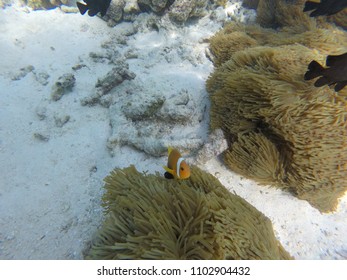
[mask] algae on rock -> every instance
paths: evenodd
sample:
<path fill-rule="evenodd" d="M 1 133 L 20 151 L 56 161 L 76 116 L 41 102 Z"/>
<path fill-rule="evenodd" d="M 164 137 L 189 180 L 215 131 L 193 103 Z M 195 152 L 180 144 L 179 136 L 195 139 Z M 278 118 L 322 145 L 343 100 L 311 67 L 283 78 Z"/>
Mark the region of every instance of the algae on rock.
<path fill-rule="evenodd" d="M 292 259 L 275 237 L 270 220 L 239 196 L 232 194 L 213 176 L 193 166 L 191 177 L 187 180 L 168 180 L 160 175 L 146 175 L 137 171 L 133 166 L 121 170 L 117 169 L 104 179 L 106 192 L 103 197 L 106 218 L 86 258 L 91 259 Z"/>

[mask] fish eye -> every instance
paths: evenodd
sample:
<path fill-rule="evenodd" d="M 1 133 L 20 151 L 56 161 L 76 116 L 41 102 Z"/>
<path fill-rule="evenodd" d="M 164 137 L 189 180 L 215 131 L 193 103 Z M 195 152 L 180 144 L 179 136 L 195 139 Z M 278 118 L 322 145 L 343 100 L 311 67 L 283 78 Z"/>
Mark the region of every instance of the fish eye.
<path fill-rule="evenodd" d="M 182 171 L 184 171 L 184 168 L 182 167 L 179 169 Z"/>

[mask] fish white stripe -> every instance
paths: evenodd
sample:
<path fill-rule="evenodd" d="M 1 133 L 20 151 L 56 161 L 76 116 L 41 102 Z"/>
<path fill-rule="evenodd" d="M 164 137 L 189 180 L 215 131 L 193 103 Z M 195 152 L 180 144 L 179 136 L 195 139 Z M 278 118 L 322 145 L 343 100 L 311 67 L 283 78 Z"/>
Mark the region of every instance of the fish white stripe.
<path fill-rule="evenodd" d="M 176 169 L 176 174 L 179 179 L 180 177 L 180 166 L 182 162 L 182 161 L 186 160 L 182 157 L 180 157 L 177 162 Z"/>

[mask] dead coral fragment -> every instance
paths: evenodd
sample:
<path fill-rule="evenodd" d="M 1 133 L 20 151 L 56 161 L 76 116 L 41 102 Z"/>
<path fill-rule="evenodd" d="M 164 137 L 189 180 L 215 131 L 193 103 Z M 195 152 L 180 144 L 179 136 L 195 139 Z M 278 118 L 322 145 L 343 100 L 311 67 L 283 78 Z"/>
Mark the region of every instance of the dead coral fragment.
<path fill-rule="evenodd" d="M 217 179 L 193 166 L 191 178 L 184 181 L 169 180 L 157 175 L 143 175 L 132 166 L 122 170 L 115 170 L 105 178 L 106 186 L 106 192 L 103 198 L 105 210 L 107 217 L 87 257 L 89 259 L 291 259 L 289 255 L 275 238 L 270 220 L 239 196 L 231 194 Z"/>
<path fill-rule="evenodd" d="M 58 79 L 55 83 L 52 88 L 51 98 L 55 101 L 57 101 L 61 99 L 63 95 L 64 95 L 69 92 L 71 92 L 75 84 L 75 82 L 76 80 L 74 75 L 70 73 L 60 76 Z"/>
<path fill-rule="evenodd" d="M 102 96 L 108 93 L 115 87 L 120 84 L 125 80 L 131 80 L 135 78 L 136 74 L 128 70 L 128 65 L 123 66 L 122 64 L 121 66 L 117 67 L 115 67 L 110 71 L 106 74 L 106 76 L 101 79 L 98 79 L 98 80 L 95 86 L 97 90 L 98 96 Z"/>

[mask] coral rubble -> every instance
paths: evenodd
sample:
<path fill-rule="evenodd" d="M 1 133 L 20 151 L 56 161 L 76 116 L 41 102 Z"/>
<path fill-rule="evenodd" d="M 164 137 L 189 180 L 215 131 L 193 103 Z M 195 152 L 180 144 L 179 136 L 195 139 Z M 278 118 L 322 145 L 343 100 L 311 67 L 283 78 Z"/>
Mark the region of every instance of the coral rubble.
<path fill-rule="evenodd" d="M 75 84 L 75 82 L 76 80 L 74 75 L 70 73 L 68 73 L 59 77 L 58 79 L 55 83 L 52 88 L 51 98 L 55 101 L 57 101 L 61 99 L 63 95 L 71 91 Z"/>
<path fill-rule="evenodd" d="M 107 97 L 107 95 L 126 80 L 132 80 L 136 78 L 136 74 L 129 70 L 129 66 L 126 62 L 122 61 L 118 61 L 118 65 L 114 67 L 103 77 L 98 79 L 95 85 L 95 92 L 91 95 L 81 100 L 81 104 L 84 106 L 88 105 L 92 106 L 96 104 L 100 104 L 106 107 L 108 107 L 111 101 Z"/>
<path fill-rule="evenodd" d="M 129 145 L 145 152 L 153 156 L 160 156 L 166 153 L 167 146 L 172 145 L 182 150 L 192 152 L 201 147 L 204 141 L 198 130 L 205 115 L 206 110 L 205 105 L 206 100 L 198 100 L 192 93 L 187 90 L 183 89 L 173 97 L 167 98 L 160 93 L 142 85 L 132 86 L 133 93 L 128 94 L 125 98 L 119 98 L 118 101 L 110 106 L 110 114 L 112 134 L 108 141 L 108 147 L 112 155 L 116 151 L 118 146 Z M 185 129 L 189 124 L 189 130 Z"/>
<path fill-rule="evenodd" d="M 146 175 L 138 171 L 132 166 L 121 170 L 117 169 L 105 178 L 105 184 L 106 192 L 103 197 L 106 218 L 90 250 L 87 254 L 86 259 L 292 259 L 275 237 L 270 220 L 239 196 L 232 194 L 213 176 L 193 166 L 191 178 L 183 181 L 173 180 L 168 180 L 159 175 Z"/>

